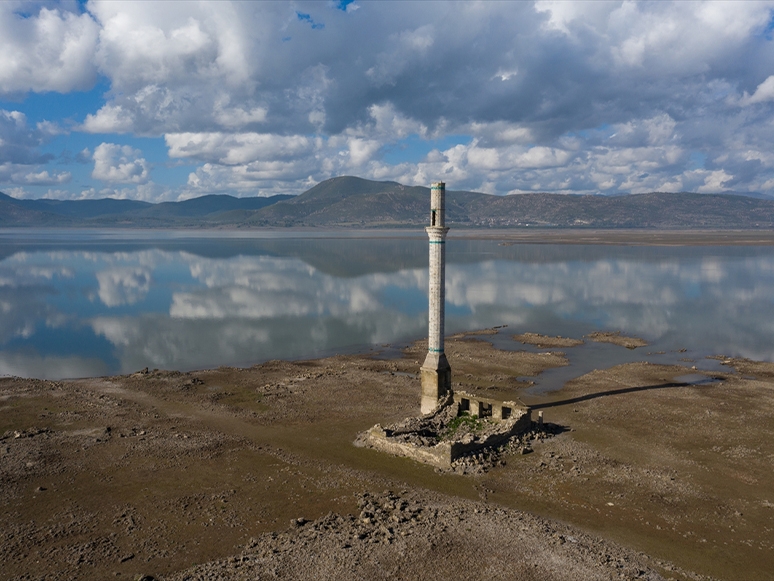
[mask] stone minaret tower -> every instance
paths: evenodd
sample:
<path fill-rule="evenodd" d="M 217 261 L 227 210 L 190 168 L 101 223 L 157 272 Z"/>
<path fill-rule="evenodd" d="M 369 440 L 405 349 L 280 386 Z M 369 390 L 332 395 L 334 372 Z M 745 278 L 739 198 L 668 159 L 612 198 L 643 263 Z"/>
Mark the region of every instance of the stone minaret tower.
<path fill-rule="evenodd" d="M 431 185 L 431 207 L 430 226 L 426 228 L 429 238 L 429 319 L 428 352 L 420 371 L 422 392 L 421 403 L 421 412 L 425 414 L 433 411 L 437 407 L 439 399 L 451 391 L 451 369 L 444 353 L 445 276 L 445 239 L 449 228 L 445 226 L 445 183 L 439 182 Z"/>

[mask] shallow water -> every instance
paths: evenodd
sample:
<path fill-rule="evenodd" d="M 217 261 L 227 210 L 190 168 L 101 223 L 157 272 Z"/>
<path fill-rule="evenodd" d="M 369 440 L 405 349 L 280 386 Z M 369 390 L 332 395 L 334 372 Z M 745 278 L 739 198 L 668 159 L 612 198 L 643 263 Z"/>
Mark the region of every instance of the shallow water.
<path fill-rule="evenodd" d="M 427 334 L 427 240 L 423 231 L 338 232 L 193 232 L 0 230 L 0 375 L 63 378 L 133 372 L 145 367 L 184 370 L 224 365 L 244 366 L 276 358 L 306 358 L 402 344 Z M 646 247 L 534 244 L 500 245 L 497 240 L 449 239 L 447 246 L 447 333 L 504 325 L 497 336 L 481 337 L 509 349 L 535 349 L 510 341 L 510 335 L 528 331 L 579 338 L 596 330 L 617 330 L 649 340 L 650 346 L 633 350 L 590 342 L 565 350 L 573 367 L 547 371 L 540 379 L 541 389 L 555 389 L 571 376 L 625 361 L 679 362 L 713 371 L 719 363 L 704 357 L 719 354 L 774 361 L 774 247 Z"/>

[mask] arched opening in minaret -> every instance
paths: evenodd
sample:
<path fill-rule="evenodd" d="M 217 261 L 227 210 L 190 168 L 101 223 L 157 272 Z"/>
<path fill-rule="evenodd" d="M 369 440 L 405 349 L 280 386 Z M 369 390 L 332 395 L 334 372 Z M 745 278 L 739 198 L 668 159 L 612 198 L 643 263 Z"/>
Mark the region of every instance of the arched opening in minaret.
<path fill-rule="evenodd" d="M 431 226 L 436 226 L 436 210 L 431 210 Z"/>

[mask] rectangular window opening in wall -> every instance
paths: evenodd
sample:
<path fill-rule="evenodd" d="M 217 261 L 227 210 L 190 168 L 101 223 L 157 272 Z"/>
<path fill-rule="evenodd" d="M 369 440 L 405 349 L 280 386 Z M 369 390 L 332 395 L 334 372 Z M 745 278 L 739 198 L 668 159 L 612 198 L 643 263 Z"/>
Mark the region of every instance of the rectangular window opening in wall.
<path fill-rule="evenodd" d="M 487 403 L 481 403 L 480 408 L 480 412 L 479 417 L 491 417 L 492 415 L 492 405 Z"/>
<path fill-rule="evenodd" d="M 511 417 L 512 412 L 511 408 L 506 406 L 502 406 L 502 419 L 505 420 Z"/>
<path fill-rule="evenodd" d="M 436 210 L 431 210 L 431 226 L 436 226 Z"/>
<path fill-rule="evenodd" d="M 462 398 L 464 399 L 461 399 L 459 408 L 460 412 L 465 412 L 470 410 L 470 402 L 468 399 Z"/>

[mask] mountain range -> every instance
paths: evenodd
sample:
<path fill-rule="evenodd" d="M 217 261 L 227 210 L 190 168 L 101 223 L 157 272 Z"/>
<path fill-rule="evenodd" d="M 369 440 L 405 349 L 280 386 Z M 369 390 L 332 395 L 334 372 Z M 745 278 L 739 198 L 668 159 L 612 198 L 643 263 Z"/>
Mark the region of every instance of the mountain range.
<path fill-rule="evenodd" d="M 377 182 L 349 176 L 341 176 L 324 181 L 298 196 L 283 196 L 238 198 L 227 195 L 209 195 L 179 202 L 152 203 L 129 200 L 106 199 L 73 201 L 44 199 L 22 200 L 0 193 L 0 227 L 122 227 L 167 228 L 221 227 L 238 228 L 275 227 L 316 227 L 327 228 L 350 227 L 418 227 L 427 224 L 429 213 L 429 187 L 403 186 L 395 182 Z M 662 193 L 658 192 L 611 197 L 536 193 L 499 196 L 467 191 L 447 191 L 446 202 L 447 222 L 450 226 L 498 228 L 528 227 L 575 228 L 727 229 L 774 229 L 774 200 L 735 194 Z"/>

